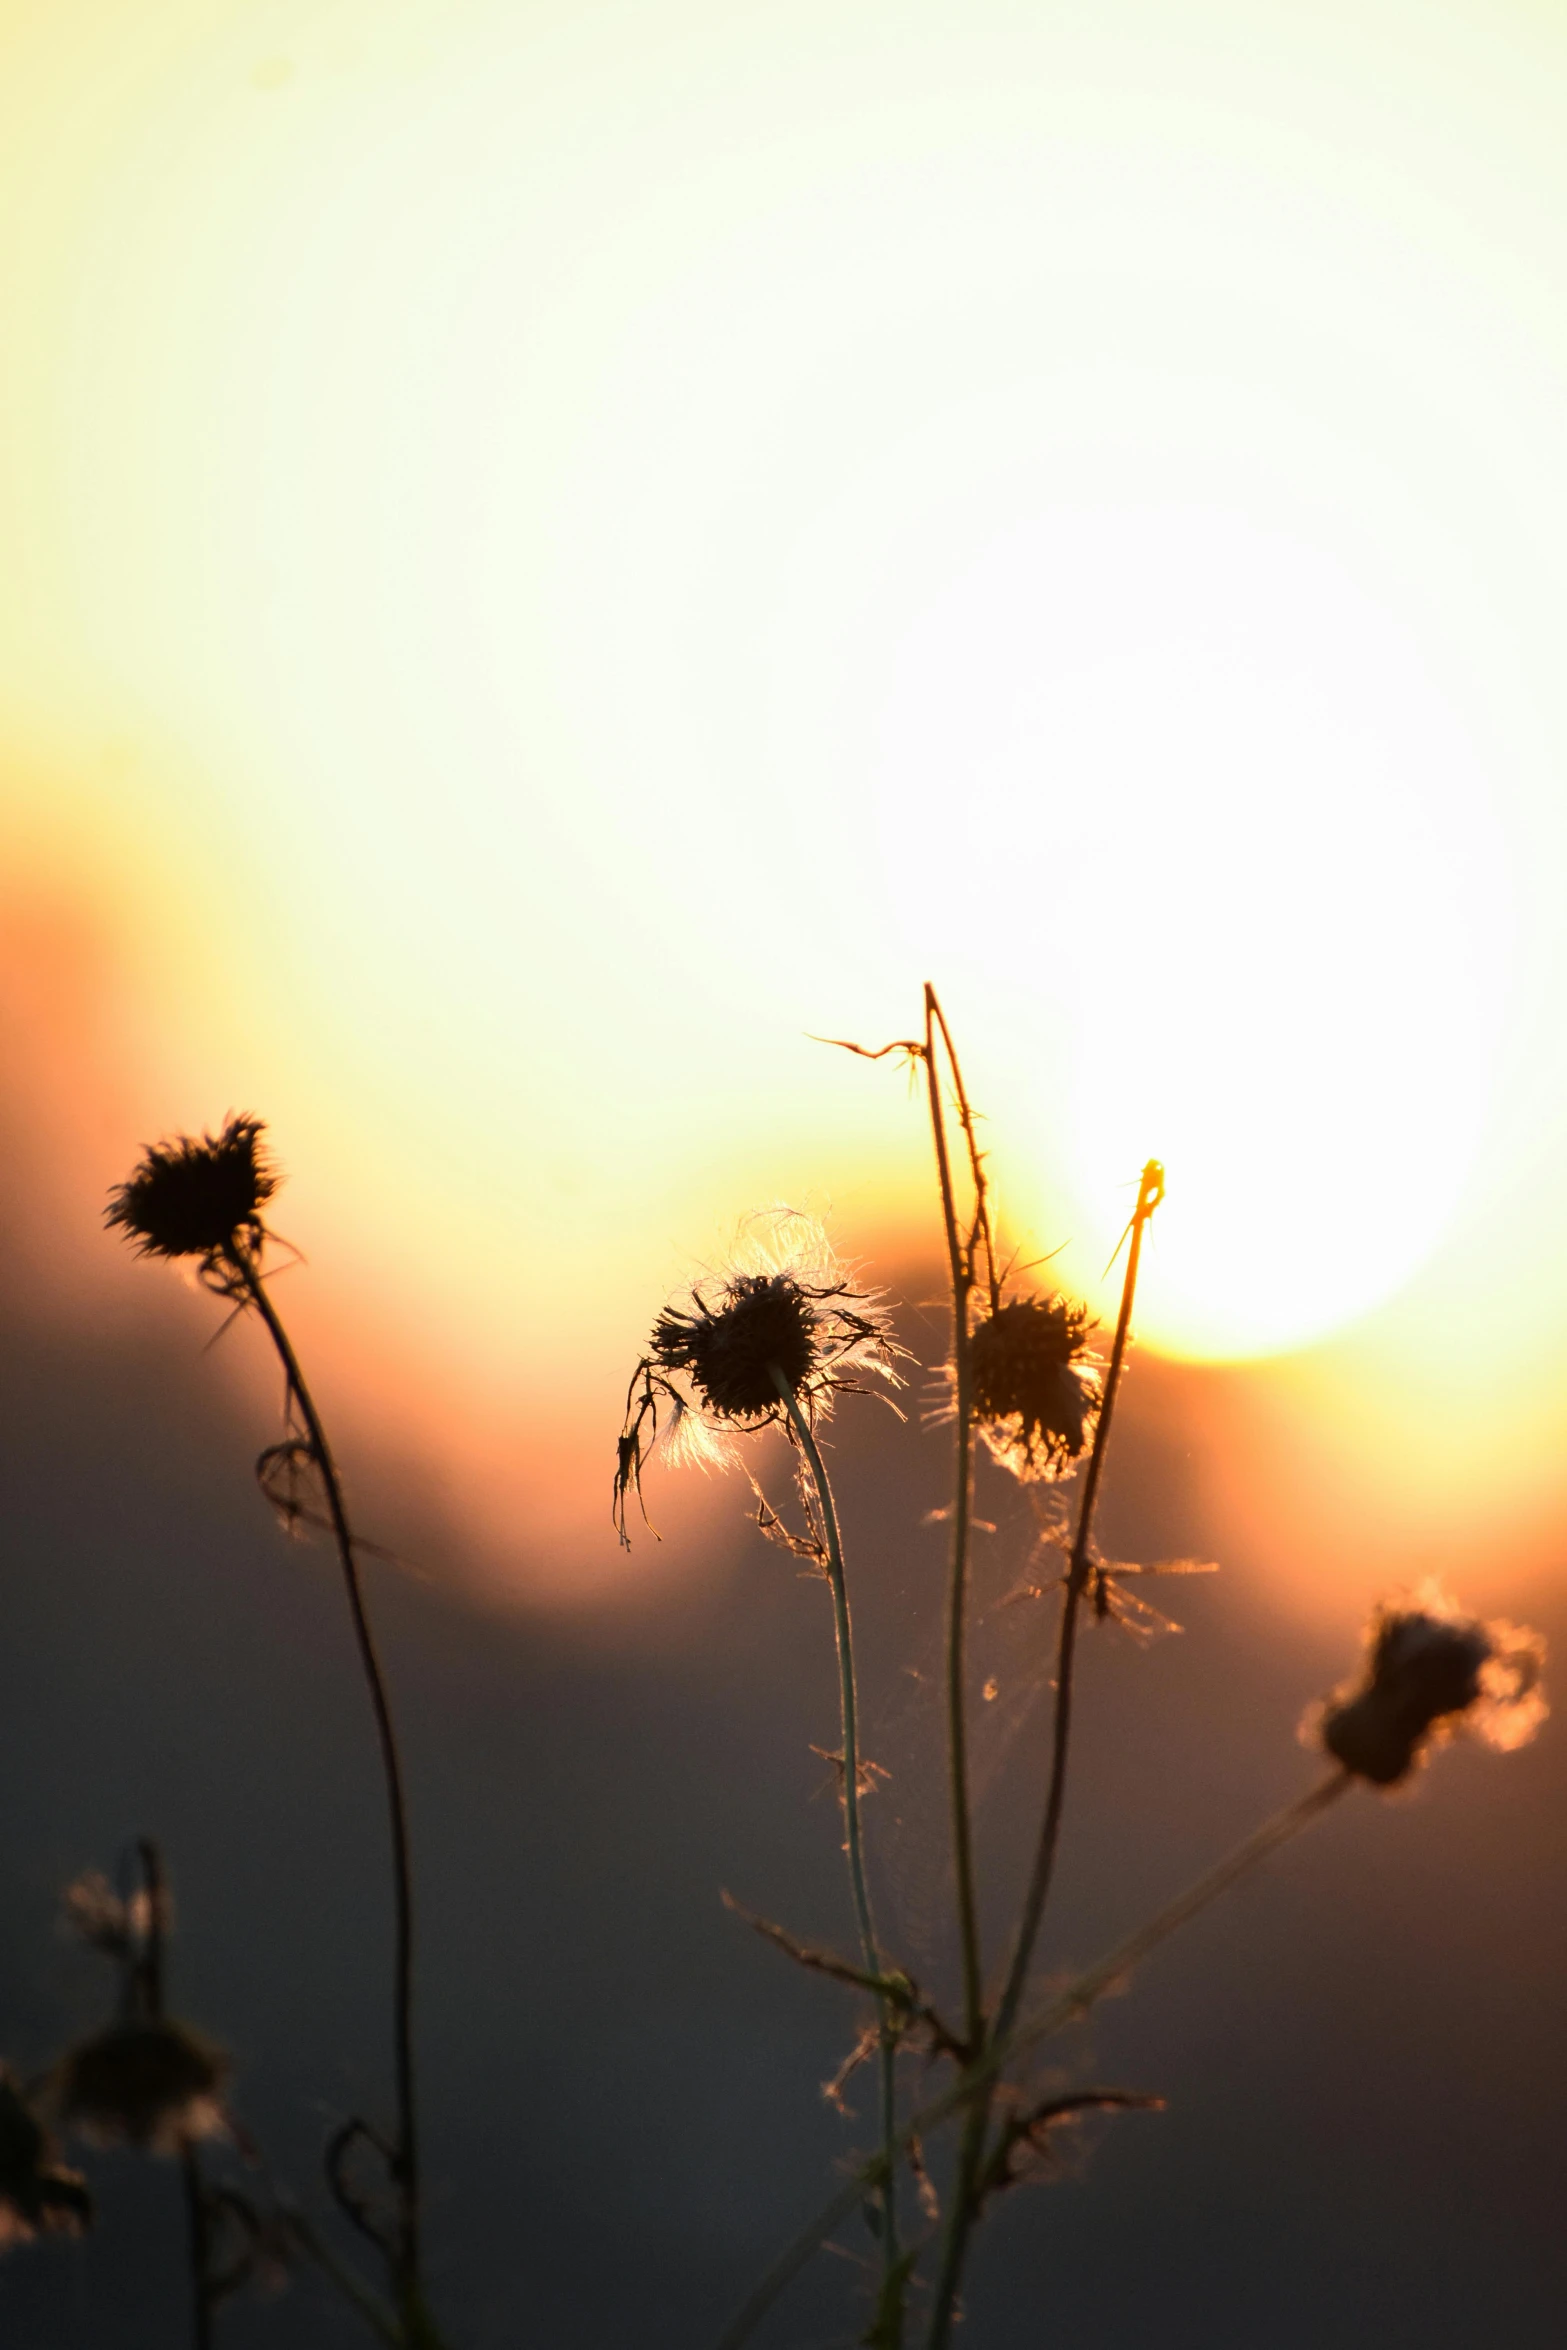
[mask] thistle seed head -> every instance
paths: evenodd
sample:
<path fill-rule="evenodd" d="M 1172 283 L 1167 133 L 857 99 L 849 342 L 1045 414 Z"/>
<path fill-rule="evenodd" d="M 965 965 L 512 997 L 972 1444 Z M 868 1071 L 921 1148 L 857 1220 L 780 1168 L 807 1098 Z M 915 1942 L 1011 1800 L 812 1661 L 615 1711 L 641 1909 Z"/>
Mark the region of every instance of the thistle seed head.
<path fill-rule="evenodd" d="M 81 2175 L 57 2163 L 48 2136 L 26 2101 L 9 2067 L 0 2066 L 0 2251 L 47 2233 L 81 2234 L 92 2221 L 92 2198 Z"/>
<path fill-rule="evenodd" d="M 797 1393 L 808 1387 L 830 1325 L 820 1292 L 807 1289 L 790 1273 L 737 1273 L 724 1280 L 715 1295 L 695 1287 L 686 1306 L 667 1306 L 656 1319 L 650 1346 L 652 1361 L 662 1371 L 687 1375 L 703 1408 L 717 1421 L 747 1426 L 778 1414 L 781 1400 L 774 1372 L 780 1372 Z"/>
<path fill-rule="evenodd" d="M 1050 1481 L 1066 1475 L 1091 1438 L 1101 1399 L 1098 1374 L 1085 1342 L 1094 1322 L 1084 1306 L 1057 1295 L 1045 1298 L 1029 1296 L 1007 1300 L 975 1328 L 970 1337 L 970 1361 L 975 1422 L 994 1457 L 1023 1481 Z"/>
<path fill-rule="evenodd" d="M 105 1221 L 124 1232 L 142 1254 L 173 1259 L 189 1257 L 212 1259 L 234 1242 L 254 1248 L 265 1237 L 260 1211 L 278 1190 L 280 1178 L 263 1144 L 264 1123 L 252 1116 L 230 1116 L 217 1135 L 179 1136 L 147 1148 L 131 1176 L 111 1193 Z"/>
<path fill-rule="evenodd" d="M 60 2063 L 55 2092 L 61 2120 L 95 2143 L 167 2154 L 223 2130 L 222 2093 L 228 2070 L 225 2054 L 193 2029 L 165 2018 L 120 2022 L 78 2044 Z"/>
<path fill-rule="evenodd" d="M 864 1392 L 863 1375 L 871 1372 L 896 1384 L 897 1348 L 880 1298 L 851 1284 L 816 1220 L 789 1209 L 775 1209 L 746 1220 L 730 1262 L 657 1315 L 646 1355 L 633 1375 L 617 1456 L 614 1518 L 624 1540 L 627 1495 L 637 1492 L 647 1451 L 660 1435 L 670 1456 L 715 1464 L 727 1459 L 732 1437 L 789 1421 L 780 1375 L 809 1419 L 821 1420 L 838 1392 Z"/>
<path fill-rule="evenodd" d="M 1379 1610 L 1369 1627 L 1363 1675 L 1327 1703 L 1314 1725 L 1323 1746 L 1346 1770 L 1384 1788 L 1402 1782 L 1421 1764 L 1432 1746 L 1463 1729 L 1506 1751 L 1531 1739 L 1548 1709 L 1541 1684 L 1544 1644 L 1537 1634 L 1501 1621 L 1486 1623 L 1464 1617 L 1437 1592 L 1428 1592 L 1416 1608 Z"/>

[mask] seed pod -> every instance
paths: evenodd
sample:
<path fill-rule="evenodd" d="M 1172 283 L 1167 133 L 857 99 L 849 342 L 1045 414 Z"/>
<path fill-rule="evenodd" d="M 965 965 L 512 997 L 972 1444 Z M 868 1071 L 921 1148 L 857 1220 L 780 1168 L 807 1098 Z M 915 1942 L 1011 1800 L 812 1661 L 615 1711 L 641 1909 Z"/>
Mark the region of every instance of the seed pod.
<path fill-rule="evenodd" d="M 1532 1736 L 1547 1709 L 1540 1681 L 1544 1646 L 1537 1635 L 1504 1622 L 1486 1623 L 1463 1617 L 1435 1592 L 1418 1608 L 1379 1611 L 1369 1627 L 1364 1675 L 1329 1701 L 1316 1724 L 1321 1743 L 1344 1768 L 1373 1784 L 1388 1788 L 1408 1778 L 1434 1744 L 1464 1728 L 1502 1749 L 1518 1746 Z"/>
<path fill-rule="evenodd" d="M 1012 1298 L 976 1326 L 970 1338 L 970 1366 L 976 1423 L 993 1456 L 1023 1481 L 1050 1481 L 1066 1475 L 1091 1439 L 1101 1397 L 1099 1378 L 1085 1341 L 1094 1323 L 1083 1306 L 1058 1296 Z"/>

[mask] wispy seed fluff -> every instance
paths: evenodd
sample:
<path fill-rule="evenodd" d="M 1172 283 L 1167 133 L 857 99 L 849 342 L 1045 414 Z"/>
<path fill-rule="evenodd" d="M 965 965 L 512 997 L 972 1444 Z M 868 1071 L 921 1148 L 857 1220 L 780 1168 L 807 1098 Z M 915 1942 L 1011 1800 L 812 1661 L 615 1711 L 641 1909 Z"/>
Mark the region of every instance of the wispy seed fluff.
<path fill-rule="evenodd" d="M 1058 1295 L 1010 1298 L 976 1326 L 969 1338 L 973 1407 L 979 1430 L 995 1459 L 1023 1481 L 1050 1481 L 1065 1476 L 1091 1440 L 1102 1396 L 1097 1367 L 1085 1343 L 1095 1323 L 1085 1307 Z"/>
<path fill-rule="evenodd" d="M 1402 1782 L 1419 1766 L 1432 1746 L 1462 1730 L 1505 1752 L 1531 1739 L 1548 1710 L 1541 1683 L 1545 1643 L 1535 1632 L 1500 1621 L 1487 1623 L 1465 1617 L 1437 1591 L 1427 1590 L 1416 1607 L 1378 1610 L 1369 1627 L 1362 1676 L 1330 1699 L 1311 1724 L 1322 1745 L 1347 1771 L 1384 1788 Z"/>
<path fill-rule="evenodd" d="M 639 1489 L 648 1449 L 660 1437 L 668 1457 L 710 1464 L 728 1459 L 733 1437 L 789 1420 L 780 1375 L 809 1419 L 820 1421 L 839 1392 L 864 1392 L 867 1373 L 896 1383 L 897 1347 L 878 1295 L 854 1287 L 816 1219 L 783 1207 L 751 1215 L 741 1227 L 728 1261 L 660 1312 L 630 1384 L 614 1479 L 615 1519 L 624 1541 L 626 1497 Z"/>
<path fill-rule="evenodd" d="M 92 2221 L 92 2200 L 82 2175 L 59 2164 L 44 2128 L 32 2111 L 8 2067 L 0 2066 L 0 2251 L 47 2233 L 80 2234 Z"/>

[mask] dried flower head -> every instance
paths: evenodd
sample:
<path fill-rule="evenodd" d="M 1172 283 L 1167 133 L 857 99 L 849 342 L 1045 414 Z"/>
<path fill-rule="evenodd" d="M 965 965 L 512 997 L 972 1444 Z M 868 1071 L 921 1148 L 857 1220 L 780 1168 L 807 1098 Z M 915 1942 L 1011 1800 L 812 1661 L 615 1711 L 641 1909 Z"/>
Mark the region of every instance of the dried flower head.
<path fill-rule="evenodd" d="M 994 1457 L 1023 1481 L 1050 1481 L 1066 1475 L 1091 1439 L 1101 1399 L 1100 1377 L 1085 1344 L 1094 1323 L 1086 1308 L 1058 1294 L 1048 1297 L 1025 1296 L 1007 1300 L 975 1327 L 969 1342 L 975 1422 Z"/>
<path fill-rule="evenodd" d="M 864 1373 L 896 1382 L 897 1347 L 877 1295 L 853 1287 L 816 1220 L 793 1210 L 775 1209 L 752 1216 L 741 1229 L 730 1263 L 660 1312 L 630 1385 L 614 1480 L 615 1520 L 624 1542 L 626 1497 L 637 1492 L 647 1452 L 661 1433 L 670 1458 L 715 1463 L 727 1458 L 732 1437 L 789 1421 L 781 1380 L 813 1423 L 826 1415 L 837 1392 L 864 1392 Z"/>
<path fill-rule="evenodd" d="M 89 1871 L 73 1882 L 65 1891 L 62 1905 L 65 1922 L 82 1940 L 105 1956 L 124 1962 L 135 1960 L 154 1932 L 167 1936 L 173 1925 L 172 1905 L 166 1887 L 160 1883 L 154 1892 L 143 1886 L 122 1897 L 100 1871 Z"/>
<path fill-rule="evenodd" d="M 55 2095 L 61 2119 L 97 2144 L 127 2146 L 155 2153 L 175 2153 L 191 2141 L 214 2135 L 223 2129 L 222 2093 L 228 2068 L 223 2052 L 193 2029 L 163 2017 L 120 2022 L 78 2044 L 62 2061 L 56 2077 Z"/>
<path fill-rule="evenodd" d="M 1330 1699 L 1311 1726 L 1328 1752 L 1347 1770 L 1379 1786 L 1393 1786 L 1409 1776 L 1433 1745 L 1463 1729 L 1501 1750 L 1511 1750 L 1531 1739 L 1548 1709 L 1541 1684 L 1544 1646 L 1538 1634 L 1502 1621 L 1487 1623 L 1464 1617 L 1437 1591 L 1429 1590 L 1409 1609 L 1380 1609 L 1369 1625 L 1363 1676 Z"/>
<path fill-rule="evenodd" d="M 0 2251 L 47 2233 L 81 2234 L 92 2221 L 92 2198 L 80 2174 L 57 2163 L 48 2136 L 29 2106 L 9 2068 L 0 2065 Z"/>
<path fill-rule="evenodd" d="M 217 1135 L 182 1136 L 148 1147 L 128 1180 L 112 1192 L 105 1220 L 136 1242 L 139 1253 L 168 1258 L 214 1258 L 234 1243 L 255 1248 L 265 1236 L 260 1211 L 277 1191 L 280 1179 L 263 1145 L 264 1123 L 255 1117 L 230 1115 Z"/>

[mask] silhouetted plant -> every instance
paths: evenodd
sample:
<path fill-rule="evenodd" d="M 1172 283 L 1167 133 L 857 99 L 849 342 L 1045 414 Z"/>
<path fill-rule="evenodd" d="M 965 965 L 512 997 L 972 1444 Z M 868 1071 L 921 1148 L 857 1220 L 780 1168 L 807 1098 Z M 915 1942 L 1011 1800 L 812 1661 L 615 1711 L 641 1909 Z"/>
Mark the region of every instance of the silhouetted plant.
<path fill-rule="evenodd" d="M 195 2028 L 168 2015 L 165 1994 L 167 1945 L 173 1929 L 173 1901 L 159 1847 L 144 1837 L 133 1847 L 126 1889 L 118 1892 L 100 1872 L 88 1872 L 66 1889 L 63 1906 L 68 1926 L 118 1970 L 119 1996 L 115 2018 L 64 2051 L 44 2085 L 44 2097 L 65 2126 L 94 2145 L 174 2160 L 179 2167 L 185 2207 L 194 2350 L 212 2350 L 218 2310 L 247 2284 L 280 2287 L 297 2254 L 318 2268 L 390 2350 L 410 2340 L 402 2321 L 339 2261 L 314 2227 L 268 2175 L 261 2154 L 229 2104 L 227 2053 Z M 78 2174 L 58 2169 L 36 2118 L 15 2087 L 0 2080 L 0 2198 L 4 2198 L 8 2151 L 21 2164 L 19 2201 L 41 2191 L 58 2227 L 85 2224 L 92 2206 Z M 212 2165 L 227 2156 L 230 2176 Z"/>
<path fill-rule="evenodd" d="M 805 1533 L 791 1533 L 758 1489 L 758 1523 L 823 1569 L 834 1593 L 842 1684 L 844 1809 L 861 1958 L 856 1965 L 757 1916 L 747 1922 L 800 1966 L 875 2000 L 877 2015 L 829 2093 L 871 2047 L 881 2056 L 881 2142 L 779 2260 L 725 2333 L 721 2350 L 738 2350 L 800 2268 L 857 2207 L 883 2241 L 880 2283 L 861 2341 L 873 2350 L 901 2350 L 923 2264 L 930 2260 L 925 2350 L 948 2350 L 976 2228 L 998 2195 L 1049 2165 L 1052 2135 L 1084 2113 L 1158 2109 L 1157 2096 L 1097 2084 L 1043 2096 L 1028 2091 L 1018 2067 L 1197 1913 L 1338 1801 L 1357 1778 L 1379 1787 L 1399 1783 L 1441 1738 L 1468 1730 L 1501 1747 L 1522 1743 L 1541 1719 L 1540 1644 L 1532 1634 L 1466 1619 L 1435 1593 L 1376 1617 L 1361 1677 L 1313 1713 L 1308 1734 L 1331 1764 L 1325 1776 L 1074 1982 L 1029 2008 L 1034 1959 L 1052 1888 L 1068 1796 L 1079 1638 L 1085 1620 L 1159 1621 L 1121 1585 L 1146 1570 L 1103 1558 L 1094 1534 L 1148 1228 L 1166 1193 L 1163 1166 L 1146 1163 L 1122 1242 L 1126 1258 L 1117 1320 L 1105 1360 L 1090 1353 L 1091 1316 L 1075 1299 L 1025 1286 L 999 1252 L 986 1161 L 953 1039 L 933 989 L 926 987 L 921 1034 L 877 1048 L 845 1046 L 871 1061 L 897 1056 L 924 1079 L 949 1277 L 952 1329 L 942 1376 L 954 1452 L 945 1628 L 944 1706 L 953 1899 L 961 1977 L 961 2018 L 949 2021 L 872 1928 L 859 1800 L 871 1782 L 859 1744 L 845 1568 L 835 1509 L 812 1429 L 848 1366 L 889 1368 L 891 1339 L 881 1311 L 829 1273 L 810 1283 L 767 1268 L 733 1269 L 660 1316 L 629 1391 L 615 1478 L 616 1523 L 626 1540 L 626 1509 L 659 1428 L 677 1451 L 701 1454 L 715 1439 L 780 1423 L 798 1451 Z M 981 1947 L 968 1762 L 970 1573 L 976 1438 L 1001 1468 L 1026 1485 L 1057 1485 L 1084 1469 L 1069 1541 L 1062 1533 L 1052 1715 L 1034 1854 L 1005 1959 L 992 1983 Z M 898 2054 L 951 2068 L 947 2083 L 912 2111 L 899 2110 Z M 942 2210 L 924 2150 L 944 2124 L 956 2127 Z M 924 2223 L 905 2239 L 899 2224 L 899 2178 L 908 2171 Z M 1152 1571 L 1206 1571 L 1181 1560 Z"/>
<path fill-rule="evenodd" d="M 253 1312 L 263 1325 L 284 1372 L 284 1436 L 257 1457 L 256 1478 L 289 1531 L 317 1528 L 329 1534 L 337 1551 L 358 1652 L 372 1707 L 388 1805 L 394 1894 L 393 2034 L 397 2127 L 390 2136 L 356 2116 L 328 2151 L 328 2179 L 338 2203 L 386 2261 L 404 2340 L 419 2350 L 438 2341 L 422 2282 L 420 2173 L 413 2044 L 413 1896 L 407 1813 L 400 1756 L 387 1688 L 368 1615 L 358 1560 L 367 1547 L 352 1529 L 339 1470 L 314 1399 L 268 1289 L 263 1256 L 273 1238 L 262 1216 L 282 1181 L 266 1148 L 260 1119 L 231 1115 L 216 1135 L 180 1136 L 148 1148 L 129 1178 L 112 1193 L 106 1219 L 147 1256 L 195 1262 L 199 1282 L 239 1313 Z M 394 2210 L 385 2219 L 343 2177 L 345 2149 L 370 2148 L 384 2161 L 392 2183 Z"/>
<path fill-rule="evenodd" d="M 659 1435 L 670 1455 L 712 1462 L 730 1459 L 735 1438 L 777 1425 L 801 1455 L 797 1483 L 805 1530 L 792 1533 L 758 1488 L 758 1524 L 821 1574 L 831 1592 L 838 1663 L 842 1746 L 834 1756 L 846 1828 L 845 1847 L 862 1962 L 856 1977 L 878 2000 L 883 2142 L 889 2161 L 867 2216 L 883 2245 L 885 2290 L 896 2291 L 903 2272 L 893 2151 L 896 2138 L 895 2054 L 900 2031 L 899 1985 L 885 1977 L 865 1869 L 861 1804 L 876 1782 L 860 1751 L 852 1624 L 836 1505 L 815 1432 L 839 1393 L 862 1392 L 865 1372 L 895 1382 L 897 1350 L 880 1300 L 846 1280 L 818 1223 L 796 1211 L 776 1209 L 748 1219 L 729 1265 L 657 1316 L 648 1351 L 631 1378 L 615 1471 L 614 1514 L 621 1541 L 627 1543 L 626 1502 L 633 1491 L 639 1500 L 646 1449 Z"/>

